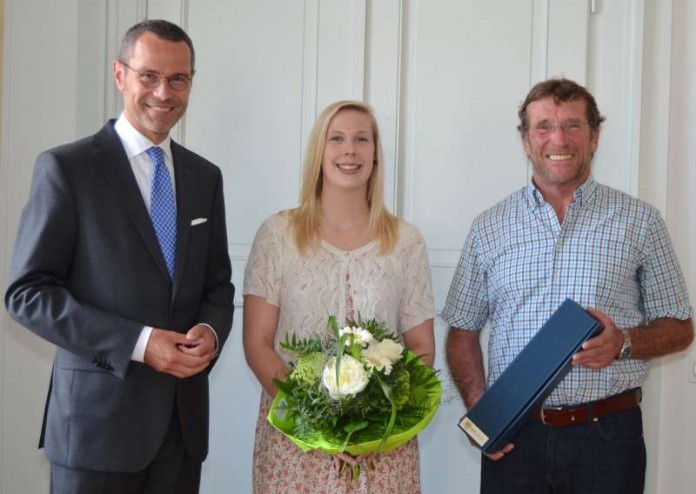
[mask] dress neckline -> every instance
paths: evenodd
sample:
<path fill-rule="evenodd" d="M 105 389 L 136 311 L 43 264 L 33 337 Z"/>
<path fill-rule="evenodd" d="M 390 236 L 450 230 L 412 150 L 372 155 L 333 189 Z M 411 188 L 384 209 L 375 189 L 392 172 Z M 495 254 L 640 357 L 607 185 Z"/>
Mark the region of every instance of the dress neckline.
<path fill-rule="evenodd" d="M 357 248 L 350 250 L 345 250 L 338 247 L 330 243 L 323 239 L 321 239 L 321 245 L 329 251 L 339 256 L 343 257 L 347 255 L 353 256 L 362 254 L 368 251 L 378 244 L 378 240 L 373 240 Z"/>

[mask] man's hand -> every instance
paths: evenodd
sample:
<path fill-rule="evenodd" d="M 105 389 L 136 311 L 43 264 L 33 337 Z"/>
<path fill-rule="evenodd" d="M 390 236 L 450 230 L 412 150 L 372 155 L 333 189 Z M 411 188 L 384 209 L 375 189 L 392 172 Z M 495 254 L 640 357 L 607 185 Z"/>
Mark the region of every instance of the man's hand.
<path fill-rule="evenodd" d="M 216 351 L 216 339 L 211 329 L 203 324 L 198 324 L 190 329 L 185 336 L 187 341 L 184 345 L 179 345 L 179 350 L 189 355 L 200 357 L 208 358 L 209 361 L 215 357 Z"/>
<path fill-rule="evenodd" d="M 514 449 L 514 443 L 507 443 L 502 449 L 493 453 L 482 453 L 490 459 L 494 461 L 498 461 Z M 471 409 L 479 400 L 483 395 L 483 393 L 478 393 L 472 397 L 470 403 L 467 403 L 467 409 Z M 469 436 L 469 441 L 472 446 L 476 447 L 478 446 L 473 439 Z"/>
<path fill-rule="evenodd" d="M 215 337 L 206 326 L 196 325 L 185 335 L 173 331 L 154 328 L 150 336 L 145 351 L 144 360 L 145 364 L 160 372 L 166 373 L 179 378 L 187 378 L 202 372 L 210 363 L 215 354 Z"/>
<path fill-rule="evenodd" d="M 456 329 L 450 327 L 447 339 L 446 355 L 453 380 L 459 391 L 466 407 L 469 411 L 476 404 L 486 391 L 482 353 L 479 341 L 480 331 Z M 508 443 L 499 451 L 485 455 L 490 459 L 496 461 L 500 459 L 506 454 L 513 450 L 514 444 Z M 469 439 L 472 445 L 476 446 L 473 440 Z"/>
<path fill-rule="evenodd" d="M 600 369 L 609 366 L 615 359 L 623 345 L 624 340 L 623 335 L 612 320 L 604 313 L 596 309 L 588 308 L 587 311 L 604 325 L 604 330 L 598 335 L 586 341 L 582 346 L 581 350 L 573 356 L 572 363 L 575 365 L 582 365 L 594 369 Z"/>
<path fill-rule="evenodd" d="M 508 443 L 500 450 L 496 452 L 488 454 L 484 453 L 488 458 L 494 461 L 497 461 L 504 457 L 507 454 L 511 452 L 514 448 L 514 444 L 512 443 Z"/>

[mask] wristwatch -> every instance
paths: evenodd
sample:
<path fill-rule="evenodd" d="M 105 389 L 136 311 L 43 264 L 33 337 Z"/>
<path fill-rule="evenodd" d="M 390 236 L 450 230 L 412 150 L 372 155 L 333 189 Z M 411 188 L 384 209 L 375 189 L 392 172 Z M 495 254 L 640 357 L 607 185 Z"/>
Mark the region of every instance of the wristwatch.
<path fill-rule="evenodd" d="M 622 335 L 624 340 L 621 348 L 616 358 L 617 360 L 621 361 L 626 360 L 630 358 L 632 353 L 632 345 L 629 334 L 627 330 L 621 330 Z"/>

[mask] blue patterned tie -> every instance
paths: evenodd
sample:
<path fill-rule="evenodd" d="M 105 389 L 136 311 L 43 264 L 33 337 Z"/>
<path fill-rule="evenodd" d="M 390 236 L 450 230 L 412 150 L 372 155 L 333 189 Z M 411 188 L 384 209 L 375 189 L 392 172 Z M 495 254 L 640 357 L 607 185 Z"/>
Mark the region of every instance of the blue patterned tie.
<path fill-rule="evenodd" d="M 176 240 L 176 210 L 171 179 L 165 163 L 163 150 L 159 147 L 151 147 L 146 151 L 154 164 L 154 170 L 151 189 L 150 213 L 152 222 L 170 277 L 173 278 L 175 262 Z"/>

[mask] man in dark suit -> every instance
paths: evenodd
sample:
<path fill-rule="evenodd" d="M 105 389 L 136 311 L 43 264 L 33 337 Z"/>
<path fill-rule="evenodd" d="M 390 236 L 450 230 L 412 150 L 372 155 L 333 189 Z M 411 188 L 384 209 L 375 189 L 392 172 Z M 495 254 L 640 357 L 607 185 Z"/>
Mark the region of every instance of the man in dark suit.
<path fill-rule="evenodd" d="M 183 30 L 167 21 L 146 21 L 131 28 L 123 39 L 119 59 L 112 64 L 116 83 L 124 98 L 124 111 L 118 120 L 108 122 L 96 135 L 41 153 L 36 162 L 29 201 L 23 211 L 5 301 L 9 313 L 20 323 L 57 346 L 41 441 L 51 462 L 51 490 L 56 493 L 197 493 L 201 467 L 208 450 L 208 372 L 231 329 L 234 291 L 227 242 L 222 177 L 219 168 L 170 140 L 169 131 L 185 113 L 193 79 L 195 58 L 191 40 Z"/>

